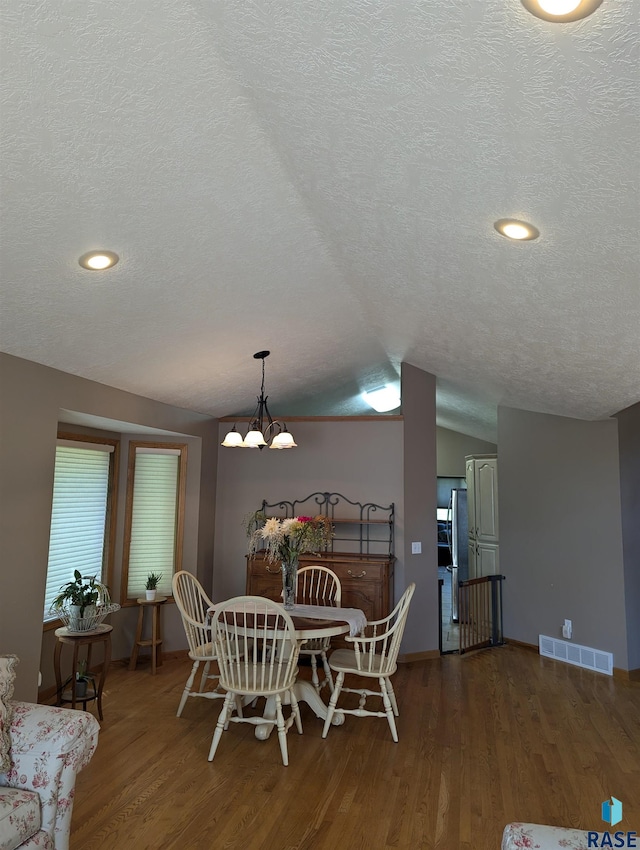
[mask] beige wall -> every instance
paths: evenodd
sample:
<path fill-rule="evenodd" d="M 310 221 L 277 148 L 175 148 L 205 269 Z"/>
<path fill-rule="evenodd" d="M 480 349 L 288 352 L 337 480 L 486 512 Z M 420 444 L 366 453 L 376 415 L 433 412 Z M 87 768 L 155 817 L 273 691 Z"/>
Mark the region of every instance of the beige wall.
<path fill-rule="evenodd" d="M 537 645 L 539 633 L 559 638 L 565 617 L 573 621 L 573 642 L 613 653 L 615 667 L 628 669 L 617 426 L 616 420 L 589 422 L 499 407 L 498 418 L 498 445 L 501 572 L 507 577 L 504 586 L 504 620 L 506 637 Z"/>
<path fill-rule="evenodd" d="M 189 507 L 187 525 L 189 558 L 198 560 L 191 566 L 204 581 L 211 580 L 217 449 L 217 422 L 207 417 L 147 399 L 0 353 L 0 517 L 2 562 L 0 568 L 0 652 L 14 652 L 20 657 L 15 698 L 33 700 L 36 696 L 38 671 L 42 668 L 45 683 L 52 678 L 52 649 L 49 636 L 43 643 L 42 616 L 47 563 L 56 438 L 61 409 L 132 424 L 131 433 L 139 425 L 187 435 L 198 441 L 201 453 L 203 476 L 194 467 L 189 489 Z M 111 616 L 114 633 L 114 658 L 129 654 L 135 609 L 126 609 Z M 184 645 L 184 635 L 175 606 L 165 610 L 166 649 Z"/>

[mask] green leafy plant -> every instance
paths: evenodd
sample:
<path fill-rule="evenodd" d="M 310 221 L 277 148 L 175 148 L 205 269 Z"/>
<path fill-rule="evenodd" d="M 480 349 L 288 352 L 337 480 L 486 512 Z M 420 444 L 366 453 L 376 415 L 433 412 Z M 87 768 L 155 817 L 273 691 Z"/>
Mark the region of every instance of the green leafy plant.
<path fill-rule="evenodd" d="M 146 590 L 156 590 L 162 578 L 162 574 L 155 574 L 154 572 L 150 572 L 147 577 L 145 586 Z"/>
<path fill-rule="evenodd" d="M 76 674 L 76 680 L 81 681 L 92 682 L 93 680 L 92 676 L 87 672 L 87 661 L 84 659 L 78 662 L 78 668 Z"/>
<path fill-rule="evenodd" d="M 88 577 L 83 577 L 79 571 L 75 569 L 74 574 L 74 581 L 62 586 L 58 595 L 53 602 L 51 608 L 59 611 L 70 606 L 79 606 L 80 610 L 80 617 L 83 617 L 86 607 L 97 604 L 100 596 L 100 589 L 96 576 Z"/>
<path fill-rule="evenodd" d="M 83 698 L 89 693 L 90 695 L 89 686 L 91 685 L 94 695 L 96 690 L 95 680 L 90 671 L 87 671 L 87 660 L 80 660 L 78 663 L 78 667 L 75 676 L 76 682 L 75 687 L 76 693 L 76 697 Z"/>

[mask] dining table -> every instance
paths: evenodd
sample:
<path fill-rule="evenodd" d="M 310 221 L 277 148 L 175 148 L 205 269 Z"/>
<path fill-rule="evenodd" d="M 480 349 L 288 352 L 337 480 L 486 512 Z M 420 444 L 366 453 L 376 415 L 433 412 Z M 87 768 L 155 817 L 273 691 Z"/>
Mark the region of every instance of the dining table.
<path fill-rule="evenodd" d="M 361 633 L 366 625 L 366 616 L 362 610 L 353 608 L 344 608 L 329 606 L 297 605 L 292 609 L 288 609 L 287 613 L 292 619 L 295 629 L 296 638 L 301 644 L 309 640 L 348 634 L 354 636 Z M 298 702 L 306 702 L 318 718 L 324 721 L 327 717 L 328 707 L 310 681 L 298 678 L 292 688 Z M 271 696 L 267 699 L 263 713 L 264 722 L 255 726 L 255 737 L 261 740 L 267 740 L 276 724 L 276 698 Z M 344 715 L 335 713 L 331 725 L 343 725 Z M 211 617 L 215 612 L 215 606 L 207 611 Z M 289 704 L 287 700 L 283 700 L 283 704 Z"/>

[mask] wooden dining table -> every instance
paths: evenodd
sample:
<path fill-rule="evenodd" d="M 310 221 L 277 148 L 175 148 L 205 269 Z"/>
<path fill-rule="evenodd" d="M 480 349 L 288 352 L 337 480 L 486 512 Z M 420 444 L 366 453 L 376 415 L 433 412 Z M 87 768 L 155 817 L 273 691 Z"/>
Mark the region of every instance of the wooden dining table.
<path fill-rule="evenodd" d="M 320 614 L 312 616 L 300 615 L 290 611 L 286 612 L 291 616 L 295 629 L 296 639 L 302 642 L 314 639 L 336 636 L 353 632 L 353 627 L 348 620 L 335 619 L 339 614 L 340 608 L 330 608 L 332 619 L 321 618 Z M 294 694 L 298 702 L 306 702 L 318 718 L 324 721 L 327 717 L 328 707 L 321 698 L 310 680 L 297 679 L 293 687 Z M 276 724 L 276 701 L 274 696 L 269 696 L 266 700 L 265 708 L 263 713 L 264 723 L 255 726 L 255 737 L 261 740 L 267 740 Z M 333 718 L 332 725 L 343 725 L 345 716 L 336 713 Z M 360 615 L 363 627 L 366 620 L 363 612 L 358 609 L 346 609 Z M 212 608 L 208 613 L 213 614 L 216 608 Z M 289 704 L 289 700 L 283 700 L 283 704 Z"/>

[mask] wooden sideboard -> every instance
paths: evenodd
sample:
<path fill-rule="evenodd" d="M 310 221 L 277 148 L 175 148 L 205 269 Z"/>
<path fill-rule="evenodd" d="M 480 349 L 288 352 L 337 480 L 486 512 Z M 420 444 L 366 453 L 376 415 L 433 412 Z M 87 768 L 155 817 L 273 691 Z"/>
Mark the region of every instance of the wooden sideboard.
<path fill-rule="evenodd" d="M 342 591 L 342 606 L 362 609 L 368 620 L 380 619 L 390 613 L 393 606 L 393 585 L 394 555 L 365 555 L 357 553 L 323 552 L 318 555 L 307 554 L 300 556 L 299 567 L 315 564 L 321 564 L 333 570 L 340 580 Z M 247 594 L 267 597 L 279 603 L 282 598 L 282 580 L 281 571 L 278 565 L 267 563 L 262 552 L 258 552 L 254 557 L 247 556 L 247 579 L 246 584 Z"/>
<path fill-rule="evenodd" d="M 334 534 L 327 550 L 317 554 L 305 553 L 299 559 L 299 567 L 320 564 L 326 566 L 335 572 L 341 582 L 342 606 L 362 609 L 368 621 L 386 617 L 393 608 L 393 575 L 395 558 L 393 554 L 394 526 L 394 503 L 384 506 L 369 502 L 365 503 L 355 502 L 338 493 L 316 492 L 303 499 L 270 503 L 263 501 L 260 511 L 263 517 L 324 516 L 332 523 Z M 247 557 L 246 593 L 250 595 L 265 596 L 278 602 L 282 601 L 282 579 L 280 565 L 266 562 L 263 551 Z M 336 645 L 344 645 L 343 639 L 337 638 Z"/>

